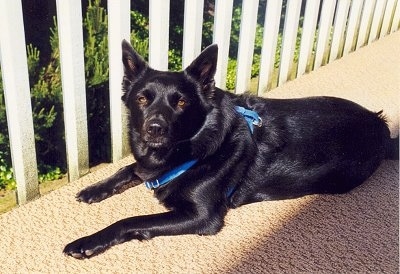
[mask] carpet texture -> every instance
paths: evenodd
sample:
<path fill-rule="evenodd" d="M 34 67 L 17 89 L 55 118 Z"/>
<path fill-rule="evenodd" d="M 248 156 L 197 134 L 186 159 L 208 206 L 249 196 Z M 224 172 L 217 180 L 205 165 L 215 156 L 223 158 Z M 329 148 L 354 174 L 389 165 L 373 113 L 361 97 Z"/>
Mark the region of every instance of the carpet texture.
<path fill-rule="evenodd" d="M 63 255 L 62 250 L 65 244 L 77 238 L 94 232 L 122 218 L 165 211 L 143 185 L 96 204 L 89 205 L 76 202 L 73 195 L 80 189 L 109 176 L 121 167 L 131 162 L 133 158 L 129 157 L 109 165 L 36 200 L 0 216 L 0 273 L 399 273 L 399 162 L 386 160 L 366 183 L 347 194 L 339 195 L 314 195 L 292 200 L 257 203 L 228 212 L 225 226 L 217 236 L 201 236 L 193 235 L 174 237 L 161 237 L 142 242 L 132 241 L 112 248 L 106 252 L 89 260 L 77 260 Z M 270 92 L 265 95 L 272 98 L 289 98 L 316 95 L 332 95 L 351 99 L 374 111 L 385 110 L 393 137 L 398 135 L 399 122 L 400 32 L 397 32 L 330 64 Z"/>

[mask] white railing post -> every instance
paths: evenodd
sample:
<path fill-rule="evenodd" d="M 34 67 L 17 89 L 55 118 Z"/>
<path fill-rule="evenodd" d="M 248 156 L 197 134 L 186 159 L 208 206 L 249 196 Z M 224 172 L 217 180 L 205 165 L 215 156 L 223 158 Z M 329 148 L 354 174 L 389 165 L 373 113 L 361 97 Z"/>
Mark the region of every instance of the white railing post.
<path fill-rule="evenodd" d="M 110 112 L 111 138 L 111 147 L 112 161 L 115 162 L 129 154 L 129 140 L 127 128 L 127 111 L 121 100 L 122 92 L 121 84 L 123 77 L 122 50 L 121 45 L 122 40 L 124 39 L 130 42 L 130 0 L 108 0 L 108 37 L 109 61 Z"/>
<path fill-rule="evenodd" d="M 318 35 L 316 51 L 315 55 L 314 68 L 315 69 L 326 63 L 327 58 L 326 57 L 326 53 L 329 42 L 331 31 L 333 18 L 336 4 L 336 0 L 331 0 L 327 1 L 323 1 L 322 8 L 320 17 L 320 21 L 318 29 Z"/>
<path fill-rule="evenodd" d="M 236 78 L 235 93 L 243 93 L 251 88 L 250 87 L 251 73 L 253 60 L 254 46 L 256 29 L 257 21 L 257 16 L 259 1 L 257 0 L 243 0 L 242 6 L 242 10 L 240 32 L 239 44 L 237 62 Z"/>
<path fill-rule="evenodd" d="M 390 32 L 391 33 L 398 30 L 400 22 L 400 1 L 398 0 L 397 3 L 396 7 L 394 12 L 393 19 L 391 27 Z"/>
<path fill-rule="evenodd" d="M 17 183 L 17 200 L 19 204 L 23 204 L 30 200 L 37 198 L 39 194 L 37 167 L 31 102 L 26 50 L 21 0 L 0 0 L 0 56 L 8 125 L 12 161 L 14 173 L 14 177 Z"/>
<path fill-rule="evenodd" d="M 383 18 L 386 5 L 386 0 L 381 0 L 376 2 L 375 10 L 373 16 L 371 24 L 370 34 L 368 40 L 368 44 L 379 38 L 379 34 L 380 32 L 379 27 L 383 26 L 382 25 Z"/>
<path fill-rule="evenodd" d="M 363 4 L 363 0 L 353 0 L 351 4 L 348 21 L 346 33 L 345 38 L 345 42 L 343 51 L 343 55 L 346 55 L 351 52 L 355 48 L 355 44 L 357 40 L 357 33 L 358 35 L 357 28 L 358 26 L 360 21 L 362 8 Z"/>
<path fill-rule="evenodd" d="M 226 89 L 226 79 L 228 63 L 229 55 L 230 36 L 231 28 L 232 15 L 233 5 L 233 0 L 215 0 L 215 16 L 214 20 L 213 43 L 218 44 L 218 60 L 216 73 L 215 78 L 215 82 L 216 86 L 222 89 Z"/>
<path fill-rule="evenodd" d="M 58 30 L 60 53 L 60 59 L 62 79 L 63 107 L 64 111 L 65 133 L 67 152 L 67 157 L 69 180 L 72 181 L 89 172 L 88 142 L 87 115 L 86 108 L 86 97 L 83 42 L 82 23 L 82 12 L 80 0 L 57 0 L 57 14 Z"/>
<path fill-rule="evenodd" d="M 304 20 L 302 30 L 302 35 L 301 39 L 299 56 L 297 74 L 298 76 L 303 74 L 306 72 L 307 68 L 310 64 L 311 57 L 315 39 L 316 28 L 318 16 L 318 13 L 320 5 L 320 0 L 307 0 L 305 10 Z"/>
<path fill-rule="evenodd" d="M 376 2 L 376 0 L 367 0 L 369 1 L 364 1 L 364 4 L 362 12 L 359 30 L 357 42 L 356 47 L 356 49 L 358 49 L 366 44 L 368 40 L 369 31 Z"/>
<path fill-rule="evenodd" d="M 168 70 L 168 60 L 169 38 L 169 22 L 170 4 L 170 0 L 150 0 L 149 5 L 149 62 L 150 66 L 156 69 L 164 71 Z"/>
<path fill-rule="evenodd" d="M 293 63 L 293 59 L 298 31 L 299 19 L 302 1 L 296 0 L 288 0 L 286 10 L 284 30 L 282 41 L 281 56 L 281 60 L 279 72 L 279 76 L 278 85 L 285 83 L 289 78 L 291 71 Z"/>
<path fill-rule="evenodd" d="M 341 56 L 343 47 L 344 39 L 344 34 L 346 27 L 346 22 L 348 17 L 350 4 L 350 0 L 338 0 L 334 24 L 332 37 L 331 48 L 329 58 L 329 63 L 335 60 Z"/>
<path fill-rule="evenodd" d="M 185 68 L 196 58 L 201 51 L 202 33 L 203 16 L 204 4 L 204 0 L 186 0 L 185 3 L 184 19 L 183 42 L 182 63 L 182 67 Z"/>
<path fill-rule="evenodd" d="M 388 0 L 386 6 L 384 13 L 384 16 L 380 32 L 379 33 L 379 37 L 381 37 L 385 36 L 389 33 L 389 29 L 391 21 L 395 6 L 396 2 L 396 0 Z"/>
<path fill-rule="evenodd" d="M 279 32 L 279 27 L 281 14 L 282 4 L 282 0 L 278 0 L 276 1 L 268 1 L 267 3 L 264 24 L 263 40 L 262 45 L 260 65 L 259 79 L 257 91 L 259 95 L 268 90 L 271 81 L 271 77 L 274 69 L 275 57 L 276 50 Z"/>

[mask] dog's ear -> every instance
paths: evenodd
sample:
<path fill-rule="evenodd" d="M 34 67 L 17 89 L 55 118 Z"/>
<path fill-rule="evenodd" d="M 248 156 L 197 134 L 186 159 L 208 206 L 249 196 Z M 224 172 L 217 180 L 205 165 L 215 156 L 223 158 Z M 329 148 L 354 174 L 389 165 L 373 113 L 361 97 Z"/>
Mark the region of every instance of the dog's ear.
<path fill-rule="evenodd" d="M 132 47 L 125 39 L 122 42 L 122 59 L 124 66 L 124 73 L 126 78 L 130 81 L 134 81 L 139 75 L 142 72 L 148 67 L 148 65 L 144 60 Z"/>
<path fill-rule="evenodd" d="M 203 50 L 200 54 L 185 70 L 186 73 L 198 81 L 203 86 L 203 90 L 212 89 L 214 88 L 214 76 L 216 71 L 218 52 L 218 47 L 216 44 L 212 44 Z"/>

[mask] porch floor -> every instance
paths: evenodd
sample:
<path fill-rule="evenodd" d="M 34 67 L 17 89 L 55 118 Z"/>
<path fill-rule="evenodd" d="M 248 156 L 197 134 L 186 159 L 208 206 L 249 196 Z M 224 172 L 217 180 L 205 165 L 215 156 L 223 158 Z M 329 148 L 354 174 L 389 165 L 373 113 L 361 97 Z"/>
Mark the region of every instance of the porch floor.
<path fill-rule="evenodd" d="M 36 200 L 0 216 L 0 273 L 277 273 L 281 272 L 292 273 L 346 273 L 350 272 L 369 273 L 397 273 L 399 268 L 399 161 L 385 161 L 377 171 L 366 183 L 345 195 L 315 195 L 292 200 L 252 204 L 229 212 L 226 218 L 226 225 L 217 236 L 197 236 L 161 237 L 142 242 L 134 241 L 119 245 L 92 259 L 81 261 L 63 255 L 62 250 L 65 244 L 79 237 L 90 234 L 120 219 L 136 215 L 156 213 L 164 210 L 145 187 L 140 186 L 106 200 L 101 203 L 89 205 L 76 202 L 74 196 L 78 190 L 108 176 L 133 160 L 129 157 L 109 165 Z M 385 110 L 393 137 L 399 133 L 400 53 L 400 32 L 396 32 L 318 70 L 286 84 L 265 95 L 272 98 L 288 98 L 319 95 L 328 95 L 348 98 L 374 111 Z"/>

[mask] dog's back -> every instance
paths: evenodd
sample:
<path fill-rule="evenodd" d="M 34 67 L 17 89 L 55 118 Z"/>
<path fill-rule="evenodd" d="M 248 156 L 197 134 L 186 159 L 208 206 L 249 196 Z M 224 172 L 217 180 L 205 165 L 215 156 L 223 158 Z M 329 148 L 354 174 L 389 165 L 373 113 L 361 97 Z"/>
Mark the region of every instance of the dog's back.
<path fill-rule="evenodd" d="M 261 115 L 264 126 L 254 131 L 259 150 L 257 157 L 263 158 L 257 161 L 264 164 L 251 167 L 249 172 L 251 177 L 258 180 L 246 181 L 232 197 L 232 203 L 234 207 L 244 203 L 266 200 L 282 199 L 298 197 L 309 194 L 322 193 L 343 193 L 350 190 L 365 181 L 376 169 L 388 153 L 388 144 L 392 142 L 389 130 L 381 113 L 374 113 L 352 102 L 343 99 L 330 97 L 317 97 L 298 99 L 263 99 L 252 97 L 237 97 L 237 102 L 255 110 Z"/>

